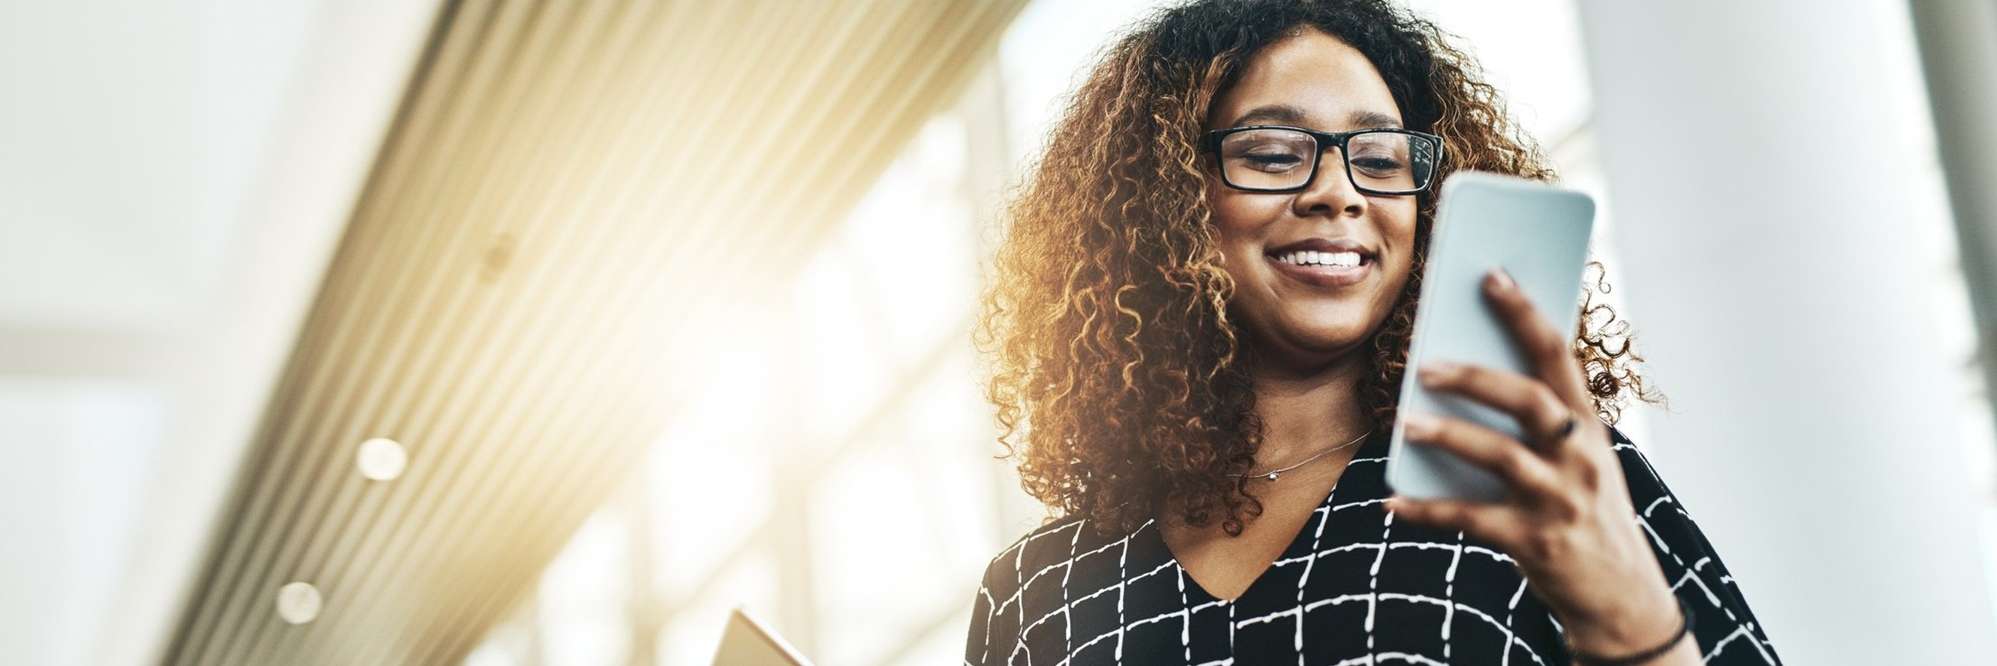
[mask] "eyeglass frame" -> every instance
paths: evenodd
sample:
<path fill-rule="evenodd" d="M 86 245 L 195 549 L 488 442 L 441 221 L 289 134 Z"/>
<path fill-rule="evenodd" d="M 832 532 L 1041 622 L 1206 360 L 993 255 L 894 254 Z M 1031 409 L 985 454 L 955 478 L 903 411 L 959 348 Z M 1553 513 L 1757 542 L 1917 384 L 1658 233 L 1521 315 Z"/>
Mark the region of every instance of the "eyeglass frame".
<path fill-rule="evenodd" d="M 1253 125 L 1210 130 L 1204 136 L 1200 146 L 1214 156 L 1214 163 L 1223 184 L 1238 190 L 1261 193 L 1284 193 L 1304 191 L 1314 182 L 1323 153 L 1332 146 L 1339 150 L 1342 166 L 1351 185 L 1362 193 L 1389 196 L 1399 196 L 1419 194 L 1432 188 L 1436 179 L 1433 174 L 1420 188 L 1404 191 L 1385 191 L 1372 189 L 1359 184 L 1352 173 L 1347 146 L 1349 138 L 1359 134 L 1384 132 L 1406 134 L 1424 138 L 1433 142 L 1435 149 L 1434 165 L 1432 171 L 1440 167 L 1444 158 L 1444 145 L 1441 136 L 1409 129 L 1392 127 L 1367 128 L 1343 132 L 1323 132 L 1301 127 L 1282 125 Z M 1225 137 L 1233 133 L 1261 129 L 1278 129 L 1295 131 L 1310 135 L 1317 144 L 1317 153 L 1311 161 L 1311 171 L 1300 185 L 1287 188 L 1255 188 L 1236 185 L 1227 177 L 1225 163 L 1220 148 Z"/>

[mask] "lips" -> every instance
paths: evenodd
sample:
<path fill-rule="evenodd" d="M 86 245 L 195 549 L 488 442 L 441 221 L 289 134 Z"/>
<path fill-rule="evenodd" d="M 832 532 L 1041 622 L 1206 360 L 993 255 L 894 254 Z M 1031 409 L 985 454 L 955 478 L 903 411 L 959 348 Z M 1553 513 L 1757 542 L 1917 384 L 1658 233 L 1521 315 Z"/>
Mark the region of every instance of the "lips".
<path fill-rule="evenodd" d="M 1286 262 L 1270 256 L 1266 261 L 1280 274 L 1309 286 L 1320 288 L 1339 288 L 1359 283 L 1372 273 L 1375 265 L 1373 261 L 1363 259 L 1357 267 L 1343 267 L 1319 265 L 1299 265 Z"/>
<path fill-rule="evenodd" d="M 1333 239 L 1317 237 L 1311 237 L 1272 246 L 1264 252 L 1271 257 L 1278 257 L 1297 251 L 1346 252 L 1358 252 L 1361 256 L 1362 264 L 1371 264 L 1378 255 L 1375 251 L 1354 239 L 1346 238 Z"/>
<path fill-rule="evenodd" d="M 1304 285 L 1322 289 L 1335 289 L 1359 283 L 1372 274 L 1378 254 L 1358 241 L 1349 239 L 1307 238 L 1274 246 L 1266 253 L 1265 258 L 1278 273 Z M 1357 253 L 1361 259 L 1357 266 L 1301 265 L 1283 260 L 1298 252 Z"/>

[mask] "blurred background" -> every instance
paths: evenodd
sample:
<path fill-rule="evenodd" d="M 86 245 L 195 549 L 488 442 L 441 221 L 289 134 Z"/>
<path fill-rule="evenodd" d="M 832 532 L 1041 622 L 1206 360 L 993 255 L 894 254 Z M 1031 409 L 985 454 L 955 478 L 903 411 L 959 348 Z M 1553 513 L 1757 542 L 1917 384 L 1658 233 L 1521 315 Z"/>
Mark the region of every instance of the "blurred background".
<path fill-rule="evenodd" d="M 986 559 L 1044 517 L 998 452 L 969 332 L 1002 204 L 1097 49 L 1161 3 L 1148 0 L 260 1 L 6 0 L 0 11 L 0 501 L 0 662 L 27 664 L 707 664 L 729 607 L 748 606 L 821 664 L 955 664 Z M 1569 184 L 1603 203 L 1594 252 L 1670 409 L 1631 407 L 1621 426 L 1646 450 L 1726 560 L 1780 653 L 1792 664 L 1983 663 L 1997 647 L 1997 447 L 1991 394 L 1997 313 L 1997 0 L 1676 2 L 1410 0 L 1470 47 Z"/>

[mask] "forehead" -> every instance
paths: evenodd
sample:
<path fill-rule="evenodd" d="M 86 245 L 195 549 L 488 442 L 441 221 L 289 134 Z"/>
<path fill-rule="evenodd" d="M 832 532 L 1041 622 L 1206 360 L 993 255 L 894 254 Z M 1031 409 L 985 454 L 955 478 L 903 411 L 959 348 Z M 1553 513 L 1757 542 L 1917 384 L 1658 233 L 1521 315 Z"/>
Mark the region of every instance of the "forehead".
<path fill-rule="evenodd" d="M 1293 124 L 1326 131 L 1346 130 L 1362 126 L 1400 125 L 1401 113 L 1381 75 L 1362 53 L 1340 40 L 1315 29 L 1305 29 L 1301 34 L 1274 42 L 1260 51 L 1244 66 L 1235 84 L 1216 100 L 1208 120 L 1209 129 L 1247 124 Z M 1245 120 L 1244 115 L 1259 111 L 1254 118 Z M 1272 107 L 1295 114 L 1270 111 Z"/>

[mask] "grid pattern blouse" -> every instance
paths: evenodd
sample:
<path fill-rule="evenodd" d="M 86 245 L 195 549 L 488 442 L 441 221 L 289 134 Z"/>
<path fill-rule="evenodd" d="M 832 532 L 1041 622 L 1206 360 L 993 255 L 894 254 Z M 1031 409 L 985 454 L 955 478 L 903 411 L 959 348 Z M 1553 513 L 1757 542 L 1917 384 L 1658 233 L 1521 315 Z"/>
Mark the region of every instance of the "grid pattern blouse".
<path fill-rule="evenodd" d="M 1382 478 L 1389 440 L 1384 432 L 1369 439 L 1281 556 L 1234 601 L 1216 599 L 1191 579 L 1166 548 L 1153 520 L 1126 534 L 1100 537 L 1079 517 L 1056 520 L 1027 533 L 991 560 L 975 595 L 963 662 L 968 666 L 1120 664 L 1248 665 L 1453 664 L 1537 665 L 1570 663 L 1558 624 L 1505 553 L 1464 535 L 1395 521 L 1380 503 L 1389 494 Z M 1637 448 L 1617 429 L 1610 433 L 1644 531 L 1676 596 L 1694 613 L 1693 635 L 1707 664 L 1780 664 L 1776 652 L 1709 542 Z"/>

